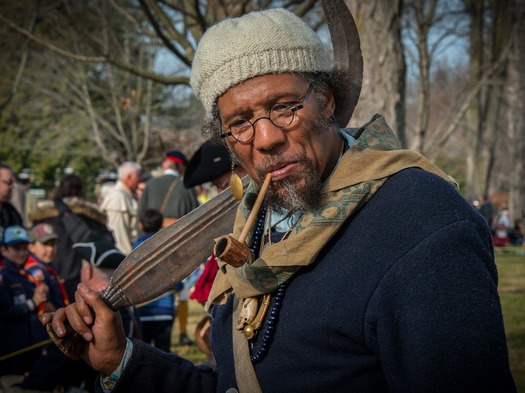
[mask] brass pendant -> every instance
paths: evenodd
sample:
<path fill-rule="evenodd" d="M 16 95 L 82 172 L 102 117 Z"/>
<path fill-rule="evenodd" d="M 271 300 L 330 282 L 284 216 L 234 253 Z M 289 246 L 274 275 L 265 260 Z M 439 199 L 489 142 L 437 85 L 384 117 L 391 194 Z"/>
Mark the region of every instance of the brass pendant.
<path fill-rule="evenodd" d="M 232 192 L 233 196 L 238 200 L 241 200 L 244 192 L 242 182 L 239 176 L 234 172 L 232 172 L 230 179 L 230 185 Z"/>

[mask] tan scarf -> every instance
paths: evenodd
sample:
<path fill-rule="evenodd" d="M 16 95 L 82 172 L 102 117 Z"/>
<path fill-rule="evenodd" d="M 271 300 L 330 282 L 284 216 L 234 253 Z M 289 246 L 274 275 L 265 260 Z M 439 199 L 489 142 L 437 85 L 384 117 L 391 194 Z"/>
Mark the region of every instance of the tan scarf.
<path fill-rule="evenodd" d="M 406 168 L 417 167 L 433 173 L 455 184 L 454 180 L 421 155 L 413 151 L 401 150 L 398 141 L 382 116 L 376 115 L 370 122 L 361 128 L 344 130 L 356 138 L 356 143 L 349 148 L 340 160 L 335 171 L 324 186 L 320 210 L 303 213 L 287 239 L 280 242 L 266 245 L 258 259 L 239 268 L 234 268 L 219 260 L 219 269 L 208 300 L 209 303 L 222 304 L 233 291 L 242 299 L 272 292 L 302 267 L 312 263 L 323 248 L 339 229 L 344 222 L 370 199 L 390 176 Z M 237 212 L 234 228 L 233 236 L 239 237 L 255 200 L 258 188 L 251 182 Z M 251 245 L 253 241 L 253 228 L 247 239 L 247 244 Z"/>

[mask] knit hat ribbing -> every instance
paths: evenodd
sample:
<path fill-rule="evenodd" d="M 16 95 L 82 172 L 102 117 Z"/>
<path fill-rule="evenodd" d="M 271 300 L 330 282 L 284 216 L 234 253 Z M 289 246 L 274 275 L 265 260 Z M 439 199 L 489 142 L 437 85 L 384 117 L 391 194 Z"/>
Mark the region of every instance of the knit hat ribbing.
<path fill-rule="evenodd" d="M 196 95 L 203 104 L 208 118 L 216 99 L 230 88 L 246 80 L 259 75 L 288 72 L 324 72 L 332 70 L 328 62 L 321 42 L 317 34 L 296 15 L 283 9 L 272 9 L 247 14 L 238 18 L 227 19 L 209 28 L 201 39 L 194 57 L 190 83 Z"/>

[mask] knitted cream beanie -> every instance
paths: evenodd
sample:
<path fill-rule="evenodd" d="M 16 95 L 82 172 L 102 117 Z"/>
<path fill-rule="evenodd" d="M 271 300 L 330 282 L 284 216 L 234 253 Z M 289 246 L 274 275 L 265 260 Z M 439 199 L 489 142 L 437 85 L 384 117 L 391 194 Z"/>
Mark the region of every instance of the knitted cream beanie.
<path fill-rule="evenodd" d="M 210 117 L 212 108 L 218 97 L 237 84 L 256 76 L 272 73 L 295 72 L 319 72 L 330 71 L 331 67 L 327 60 L 322 44 L 317 34 L 296 15 L 283 9 L 273 9 L 246 14 L 238 18 L 227 19 L 209 28 L 200 40 L 192 65 L 191 85 L 195 93 L 204 106 L 206 113 L 206 117 Z"/>

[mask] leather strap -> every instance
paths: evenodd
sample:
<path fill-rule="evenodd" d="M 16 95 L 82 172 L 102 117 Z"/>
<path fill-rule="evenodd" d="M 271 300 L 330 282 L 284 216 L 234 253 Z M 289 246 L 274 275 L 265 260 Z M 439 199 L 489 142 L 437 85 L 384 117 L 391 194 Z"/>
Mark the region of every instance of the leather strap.
<path fill-rule="evenodd" d="M 168 199 L 172 192 L 177 182 L 177 178 L 175 178 L 170 185 L 167 191 L 160 207 L 159 210 L 162 214 L 167 203 Z"/>
<path fill-rule="evenodd" d="M 245 338 L 243 332 L 236 329 L 241 309 L 242 309 L 242 301 L 241 303 L 235 294 L 233 301 L 232 328 L 233 352 L 237 385 L 239 393 L 262 393 L 249 353 L 248 342 Z"/>

